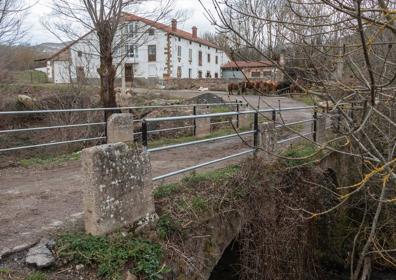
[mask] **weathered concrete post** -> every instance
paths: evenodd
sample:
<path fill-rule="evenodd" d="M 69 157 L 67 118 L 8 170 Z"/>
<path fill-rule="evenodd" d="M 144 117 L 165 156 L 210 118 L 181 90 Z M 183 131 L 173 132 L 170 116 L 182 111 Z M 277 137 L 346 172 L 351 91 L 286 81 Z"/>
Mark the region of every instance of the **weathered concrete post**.
<path fill-rule="evenodd" d="M 155 212 L 152 192 L 153 188 L 151 173 L 151 166 L 146 152 L 143 152 L 142 148 L 137 146 L 130 148 L 124 143 L 116 143 L 92 147 L 83 150 L 82 155 L 82 165 L 84 177 L 84 202 L 85 228 L 86 232 L 95 235 L 100 235 L 109 233 L 121 227 L 133 224 L 143 219 L 150 219 Z"/>
<path fill-rule="evenodd" d="M 112 114 L 109 118 L 107 122 L 107 143 L 116 143 L 120 142 L 129 143 L 133 143 L 134 139 L 134 135 L 133 119 L 133 115 L 128 113 L 119 113 L 115 114 Z"/>
<path fill-rule="evenodd" d="M 265 157 L 269 159 L 273 159 L 274 158 L 271 154 L 275 153 L 277 148 L 277 131 L 275 127 L 275 123 L 273 122 L 265 122 L 260 124 L 259 125 L 259 141 L 258 146 L 262 149 L 265 154 Z"/>
<path fill-rule="evenodd" d="M 316 142 L 321 144 L 325 142 L 326 140 L 326 116 L 324 115 L 320 115 L 317 117 L 316 124 Z"/>
<path fill-rule="evenodd" d="M 211 122 L 210 118 L 199 118 L 195 119 L 195 126 L 196 124 L 195 131 L 195 136 L 199 137 L 203 137 L 209 135 L 211 131 L 211 129 L 210 122 Z M 209 109 L 204 107 L 197 109 L 197 115 L 209 114 Z"/>
<path fill-rule="evenodd" d="M 246 128 L 250 126 L 252 121 L 252 118 L 253 114 L 242 114 L 240 115 L 239 116 L 239 127 L 242 128 Z M 240 113 L 241 112 L 249 110 L 249 106 L 246 104 L 241 104 L 239 108 Z"/>

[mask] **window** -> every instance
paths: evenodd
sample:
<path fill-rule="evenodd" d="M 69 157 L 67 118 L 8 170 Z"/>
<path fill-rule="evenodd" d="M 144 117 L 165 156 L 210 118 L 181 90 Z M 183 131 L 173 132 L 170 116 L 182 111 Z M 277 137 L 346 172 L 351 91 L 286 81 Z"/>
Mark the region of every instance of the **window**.
<path fill-rule="evenodd" d="M 202 71 L 198 71 L 198 78 L 201 79 L 202 77 Z"/>
<path fill-rule="evenodd" d="M 127 44 L 126 47 L 126 57 L 133 57 L 137 58 L 138 56 L 138 49 L 136 45 L 131 44 Z"/>
<path fill-rule="evenodd" d="M 182 72 L 181 66 L 178 66 L 177 69 L 177 78 L 181 78 L 182 74 L 181 72 Z"/>
<path fill-rule="evenodd" d="M 206 76 L 206 78 L 211 78 L 211 74 L 210 71 L 207 71 Z"/>
<path fill-rule="evenodd" d="M 192 77 L 192 69 L 190 68 L 189 67 L 188 74 L 189 79 L 193 78 Z"/>
<path fill-rule="evenodd" d="M 179 36 L 178 39 L 179 43 L 181 40 L 181 38 Z"/>
<path fill-rule="evenodd" d="M 191 64 L 192 60 L 192 49 L 189 49 L 189 61 Z"/>
<path fill-rule="evenodd" d="M 258 71 L 254 72 L 251 72 L 251 77 L 254 78 L 260 78 L 260 72 L 256 72 Z"/>
<path fill-rule="evenodd" d="M 181 57 L 181 46 L 178 46 L 177 49 L 177 53 L 178 57 Z"/>
<path fill-rule="evenodd" d="M 202 66 L 202 51 L 199 51 L 198 54 L 198 62 L 199 66 Z"/>
<path fill-rule="evenodd" d="M 218 64 L 218 56 L 215 56 L 215 63 Z"/>
<path fill-rule="evenodd" d="M 149 28 L 148 31 L 148 35 L 153 36 L 155 32 L 153 28 Z"/>
<path fill-rule="evenodd" d="M 189 41 L 190 46 L 192 43 L 192 41 Z"/>
<path fill-rule="evenodd" d="M 136 22 L 130 22 L 126 27 L 128 36 L 131 37 L 133 37 L 137 35 L 137 30 L 138 32 L 137 27 L 138 27 Z"/>
<path fill-rule="evenodd" d="M 151 62 L 155 62 L 156 60 L 156 45 L 149 45 L 148 48 L 148 61 Z"/>
<path fill-rule="evenodd" d="M 78 51 L 78 57 L 82 57 L 82 51 Z"/>
<path fill-rule="evenodd" d="M 209 64 L 211 59 L 211 58 L 210 54 L 207 54 L 207 60 Z"/>
<path fill-rule="evenodd" d="M 215 76 L 216 80 L 218 77 L 218 73 L 216 71 Z"/>

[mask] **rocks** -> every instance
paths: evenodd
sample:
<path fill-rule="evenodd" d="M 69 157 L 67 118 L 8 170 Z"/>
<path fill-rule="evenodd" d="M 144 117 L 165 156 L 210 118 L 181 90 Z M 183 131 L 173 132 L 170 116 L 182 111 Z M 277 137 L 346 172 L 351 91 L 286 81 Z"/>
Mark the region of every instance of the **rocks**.
<path fill-rule="evenodd" d="M 29 96 L 25 95 L 18 95 L 17 98 L 17 103 L 21 104 L 21 105 L 27 109 L 37 109 L 36 100 Z"/>
<path fill-rule="evenodd" d="M 55 259 L 52 253 L 49 248 L 53 248 L 55 246 L 55 242 L 52 240 L 46 239 L 42 239 L 39 243 L 39 244 L 29 250 L 26 257 L 26 260 L 25 260 L 27 264 L 34 265 L 38 268 L 45 268 L 50 266 L 55 263 Z"/>

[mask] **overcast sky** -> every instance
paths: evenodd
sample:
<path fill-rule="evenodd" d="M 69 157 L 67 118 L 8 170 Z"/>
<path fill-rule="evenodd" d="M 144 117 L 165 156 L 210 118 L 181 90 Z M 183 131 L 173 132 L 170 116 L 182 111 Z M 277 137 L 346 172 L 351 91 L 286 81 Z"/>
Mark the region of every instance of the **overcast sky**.
<path fill-rule="evenodd" d="M 38 0 L 38 3 L 31 8 L 25 18 L 25 25 L 29 32 L 24 40 L 33 45 L 45 42 L 59 42 L 59 40 L 49 32 L 41 25 L 40 20 L 49 16 L 51 12 L 51 5 L 53 0 Z M 206 31 L 214 31 L 214 29 L 207 20 L 203 14 L 203 10 L 198 0 L 175 0 L 175 6 L 179 9 L 187 9 L 191 15 L 186 22 L 179 24 L 179 28 L 190 32 L 192 26 L 197 26 L 200 35 Z M 204 0 L 209 6 L 210 4 L 210 0 Z M 35 0 L 28 0 L 31 1 Z"/>

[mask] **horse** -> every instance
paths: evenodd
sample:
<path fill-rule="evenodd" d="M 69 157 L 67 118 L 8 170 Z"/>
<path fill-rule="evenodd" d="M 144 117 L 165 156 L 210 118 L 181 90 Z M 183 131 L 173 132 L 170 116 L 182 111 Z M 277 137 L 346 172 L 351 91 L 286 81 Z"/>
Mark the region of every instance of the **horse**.
<path fill-rule="evenodd" d="M 229 95 L 233 95 L 233 91 L 236 90 L 238 93 L 239 89 L 239 85 L 234 83 L 230 83 L 229 85 L 228 83 L 228 91 Z"/>

